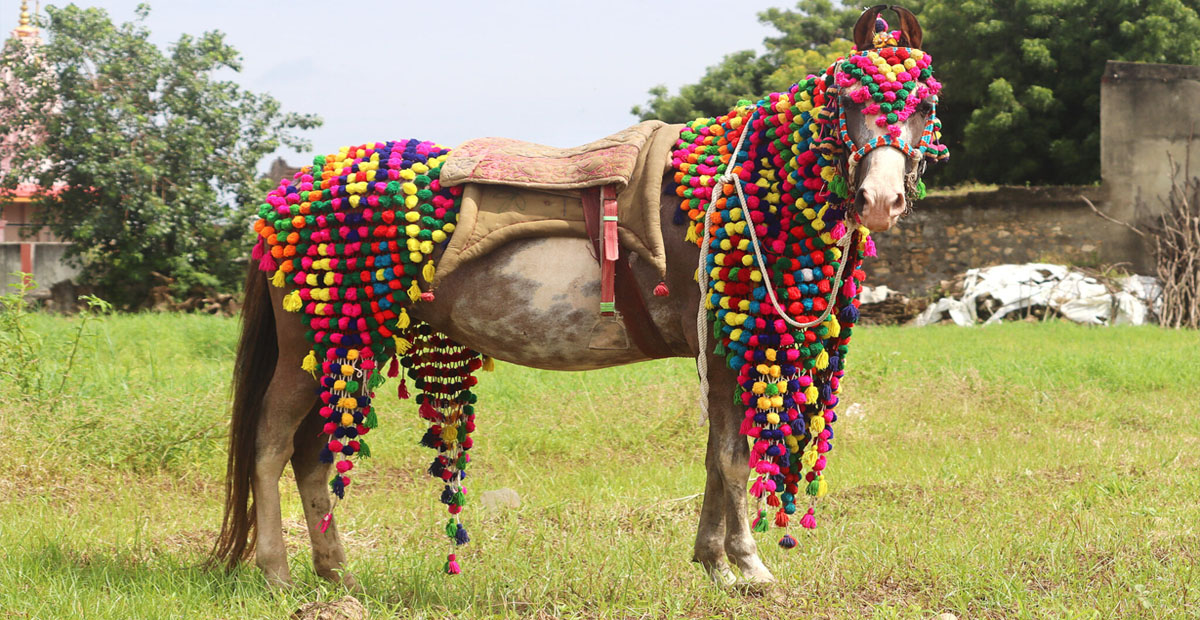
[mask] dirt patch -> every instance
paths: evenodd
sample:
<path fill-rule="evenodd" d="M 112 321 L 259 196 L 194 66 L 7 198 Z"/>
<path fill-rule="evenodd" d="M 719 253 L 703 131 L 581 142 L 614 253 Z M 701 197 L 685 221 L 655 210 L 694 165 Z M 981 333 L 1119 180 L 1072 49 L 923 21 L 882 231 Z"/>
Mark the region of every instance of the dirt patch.
<path fill-rule="evenodd" d="M 368 617 L 367 610 L 354 596 L 347 596 L 337 601 L 327 602 L 310 602 L 303 605 L 292 614 L 291 618 L 295 620 L 364 620 Z"/>

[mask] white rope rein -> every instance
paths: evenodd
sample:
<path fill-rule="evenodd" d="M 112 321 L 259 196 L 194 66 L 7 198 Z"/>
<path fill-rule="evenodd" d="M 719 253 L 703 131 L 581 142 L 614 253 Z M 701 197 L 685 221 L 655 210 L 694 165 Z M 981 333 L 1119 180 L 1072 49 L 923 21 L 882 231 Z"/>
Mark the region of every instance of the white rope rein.
<path fill-rule="evenodd" d="M 831 299 L 823 313 L 812 321 L 802 322 L 794 320 L 779 303 L 763 256 L 753 221 L 750 217 L 741 181 L 733 171 L 745 137 L 751 130 L 750 123 L 756 114 L 750 113 L 725 172 L 716 179 L 711 199 L 702 219 L 703 235 L 700 250 L 697 279 L 701 293 L 697 319 L 697 330 L 698 348 L 697 365 L 700 381 L 700 424 L 708 419 L 708 395 L 709 391 L 707 358 L 709 354 L 707 344 L 708 325 L 706 304 L 708 297 L 709 274 L 707 264 L 710 242 L 710 218 L 719 197 L 724 191 L 716 191 L 725 184 L 732 184 L 736 190 L 743 215 L 742 219 L 749 230 L 751 243 L 769 299 L 778 316 L 791 326 L 802 329 L 823 323 L 832 312 L 846 264 L 850 261 L 845 256 L 854 236 L 848 229 L 836 245 L 841 251 L 840 263 L 834 281 L 835 285 L 831 292 Z"/>

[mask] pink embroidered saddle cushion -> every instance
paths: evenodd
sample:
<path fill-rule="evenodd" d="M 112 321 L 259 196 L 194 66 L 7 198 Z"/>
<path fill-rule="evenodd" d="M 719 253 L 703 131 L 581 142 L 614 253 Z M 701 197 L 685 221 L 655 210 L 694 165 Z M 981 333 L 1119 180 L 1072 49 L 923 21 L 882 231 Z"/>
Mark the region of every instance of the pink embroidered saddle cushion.
<path fill-rule="evenodd" d="M 638 155 L 656 131 L 667 125 L 660 121 L 645 121 L 604 138 L 584 145 L 563 149 L 505 138 L 490 137 L 471 140 L 454 147 L 441 172 L 441 185 L 447 187 L 470 183 L 491 184 L 550 190 L 576 189 L 616 183 L 619 192 L 628 186 L 637 164 Z"/>

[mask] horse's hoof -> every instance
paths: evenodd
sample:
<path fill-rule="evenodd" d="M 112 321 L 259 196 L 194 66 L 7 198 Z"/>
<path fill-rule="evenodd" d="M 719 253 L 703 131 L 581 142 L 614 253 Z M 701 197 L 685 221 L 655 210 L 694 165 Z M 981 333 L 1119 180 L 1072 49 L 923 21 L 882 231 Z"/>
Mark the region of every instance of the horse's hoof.
<path fill-rule="evenodd" d="M 738 580 L 732 586 L 734 590 L 742 594 L 753 596 L 762 596 L 772 590 L 776 583 L 775 578 L 768 573 L 767 578 L 755 577 L 744 577 Z"/>
<path fill-rule="evenodd" d="M 738 578 L 729 566 L 722 564 L 704 568 L 706 572 L 715 585 L 721 588 L 727 588 L 732 587 L 738 582 Z"/>

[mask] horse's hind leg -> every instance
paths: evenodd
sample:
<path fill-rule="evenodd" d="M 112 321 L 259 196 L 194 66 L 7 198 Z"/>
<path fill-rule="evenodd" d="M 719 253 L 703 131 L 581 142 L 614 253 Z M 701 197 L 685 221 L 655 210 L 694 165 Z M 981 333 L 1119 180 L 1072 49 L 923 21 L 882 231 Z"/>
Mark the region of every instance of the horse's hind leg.
<path fill-rule="evenodd" d="M 286 355 L 287 348 L 281 346 L 281 362 L 277 367 L 264 399 L 264 412 L 257 429 L 254 474 L 252 481 L 258 534 L 256 563 L 263 571 L 269 583 L 277 586 L 290 585 L 290 573 L 287 561 L 287 551 L 283 540 L 279 482 L 284 468 L 293 453 L 293 438 L 300 423 L 312 409 L 316 401 L 312 378 Z"/>
<path fill-rule="evenodd" d="M 326 445 L 329 437 L 322 432 L 323 420 L 313 411 L 302 423 L 294 438 L 294 451 L 291 460 L 298 488 L 303 504 L 306 522 L 311 543 L 314 568 L 318 575 L 335 583 L 341 583 L 352 589 L 357 589 L 357 584 L 352 575 L 343 571 L 345 554 L 338 532 L 336 522 L 331 521 L 323 533 L 320 527 L 321 521 L 331 508 L 330 490 L 327 483 L 332 466 L 319 460 L 320 449 Z"/>

